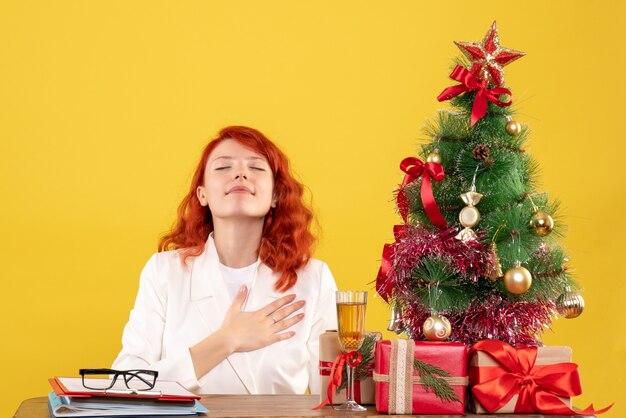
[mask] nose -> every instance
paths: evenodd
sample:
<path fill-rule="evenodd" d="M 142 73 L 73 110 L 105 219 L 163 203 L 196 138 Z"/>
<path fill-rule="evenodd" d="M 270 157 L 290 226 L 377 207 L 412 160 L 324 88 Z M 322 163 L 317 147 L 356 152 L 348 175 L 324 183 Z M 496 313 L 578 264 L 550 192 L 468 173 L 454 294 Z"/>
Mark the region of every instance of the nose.
<path fill-rule="evenodd" d="M 245 167 L 239 167 L 235 173 L 236 174 L 235 178 L 236 180 L 241 179 L 245 179 L 246 181 L 248 177 L 247 172 Z"/>

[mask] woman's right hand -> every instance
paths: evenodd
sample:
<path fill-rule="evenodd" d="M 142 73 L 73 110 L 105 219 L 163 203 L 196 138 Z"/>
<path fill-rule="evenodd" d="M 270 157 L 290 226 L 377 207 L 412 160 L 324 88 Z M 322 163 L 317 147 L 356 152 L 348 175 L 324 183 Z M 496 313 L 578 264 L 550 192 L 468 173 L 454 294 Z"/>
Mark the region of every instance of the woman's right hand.
<path fill-rule="evenodd" d="M 210 335 L 189 349 L 195 373 L 198 379 L 234 352 L 242 352 L 255 350 L 294 336 L 296 332 L 290 331 L 282 332 L 304 319 L 304 313 L 292 314 L 304 307 L 304 301 L 295 301 L 295 294 L 284 296 L 254 312 L 242 312 L 242 307 L 248 295 L 248 287 L 242 286 L 227 313 L 220 329 Z"/>
<path fill-rule="evenodd" d="M 304 313 L 292 315 L 303 307 L 305 303 L 303 300 L 294 302 L 297 295 L 293 294 L 282 297 L 258 310 L 253 312 L 242 312 L 242 307 L 248 295 L 248 288 L 242 285 L 227 313 L 220 330 L 229 342 L 230 348 L 233 352 L 245 352 L 255 350 L 292 337 L 296 334 L 292 331 L 282 332 L 304 319 Z"/>

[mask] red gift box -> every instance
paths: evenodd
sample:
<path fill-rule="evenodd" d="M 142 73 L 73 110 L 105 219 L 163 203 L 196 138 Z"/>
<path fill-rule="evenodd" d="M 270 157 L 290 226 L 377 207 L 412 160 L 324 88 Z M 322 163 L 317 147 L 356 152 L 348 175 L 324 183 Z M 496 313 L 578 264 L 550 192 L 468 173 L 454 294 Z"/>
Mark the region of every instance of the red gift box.
<path fill-rule="evenodd" d="M 568 347 L 527 347 L 515 348 L 504 342 L 496 340 L 484 340 L 475 344 L 470 351 L 470 383 L 472 387 L 473 400 L 471 404 L 473 410 L 478 413 L 535 413 L 565 415 L 581 415 L 600 414 L 610 409 L 610 407 L 595 411 L 592 405 L 581 411 L 574 411 L 571 407 L 571 397 L 582 393 L 581 384 L 577 365 L 570 362 L 572 350 Z"/>
<path fill-rule="evenodd" d="M 397 339 L 377 342 L 375 352 L 375 367 L 374 372 L 376 408 L 378 412 L 392 414 L 464 414 L 466 388 L 468 380 L 467 375 L 467 350 L 464 344 L 456 343 L 432 342 L 416 342 L 412 340 Z M 448 401 L 440 399 L 435 393 L 426 389 L 421 382 L 419 374 L 414 370 L 413 362 L 414 358 L 444 370 L 449 373 L 450 377 L 444 377 L 460 401 Z"/>

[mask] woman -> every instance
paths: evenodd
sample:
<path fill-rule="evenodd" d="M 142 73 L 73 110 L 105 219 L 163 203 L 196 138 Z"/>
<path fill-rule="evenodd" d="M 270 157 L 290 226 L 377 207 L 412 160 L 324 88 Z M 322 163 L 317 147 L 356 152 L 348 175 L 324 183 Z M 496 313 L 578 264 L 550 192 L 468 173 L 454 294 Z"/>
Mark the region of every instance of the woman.
<path fill-rule="evenodd" d="M 336 328 L 335 299 L 336 284 L 326 264 L 310 257 L 315 238 L 309 230 L 313 214 L 303 203 L 303 186 L 290 175 L 287 157 L 260 132 L 249 127 L 226 127 L 205 147 L 188 193 L 180 204 L 176 226 L 159 242 L 159 253 L 153 255 L 142 271 L 137 299 L 122 337 L 123 348 L 112 366 L 117 369 L 145 368 L 158 370 L 160 379 L 177 381 L 195 393 L 285 394 L 320 391 L 318 368 L 319 335 L 328 328 Z"/>

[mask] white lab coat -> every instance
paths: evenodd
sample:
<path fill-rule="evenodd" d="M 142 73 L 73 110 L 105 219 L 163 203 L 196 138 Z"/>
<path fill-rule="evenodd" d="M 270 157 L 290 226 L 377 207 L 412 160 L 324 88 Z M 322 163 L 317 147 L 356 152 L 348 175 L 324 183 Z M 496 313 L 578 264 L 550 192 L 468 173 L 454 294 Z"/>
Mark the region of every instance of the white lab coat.
<path fill-rule="evenodd" d="M 199 394 L 303 394 L 308 387 L 313 394 L 320 393 L 319 364 L 319 335 L 327 329 L 336 329 L 335 282 L 327 264 L 313 259 L 299 271 L 296 285 L 284 293 L 275 291 L 274 284 L 279 275 L 261 262 L 246 302 L 245 311 L 255 311 L 286 294 L 295 293 L 298 300 L 305 299 L 304 319 L 289 329 L 296 332 L 294 337 L 251 352 L 232 354 L 199 379 L 195 375 L 189 348 L 219 328 L 231 304 L 231 300 L 219 268 L 219 261 L 212 236 L 210 236 L 203 253 L 183 267 L 179 251 L 170 251 L 154 254 L 143 269 L 137 298 L 122 337 L 123 348 L 112 366 L 117 370 L 145 368 L 159 371 L 159 379 L 179 381 L 187 389 Z"/>

